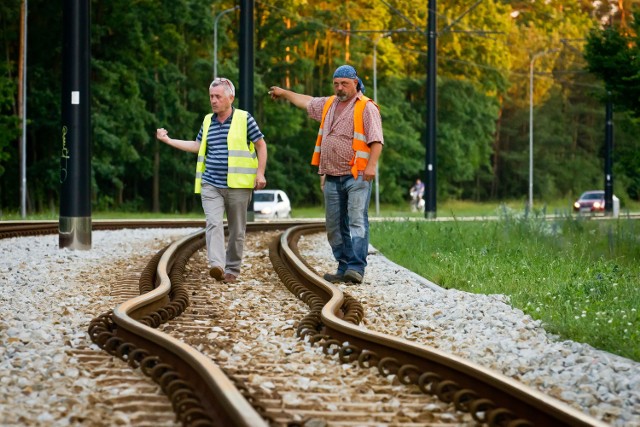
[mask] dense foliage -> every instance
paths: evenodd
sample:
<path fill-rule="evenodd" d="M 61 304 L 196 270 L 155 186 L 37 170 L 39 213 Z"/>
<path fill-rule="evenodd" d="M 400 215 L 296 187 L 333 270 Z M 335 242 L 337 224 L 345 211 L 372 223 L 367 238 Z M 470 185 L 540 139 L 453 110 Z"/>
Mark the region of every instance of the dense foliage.
<path fill-rule="evenodd" d="M 486 0 L 478 3 L 460 0 L 438 1 L 438 197 L 483 200 L 526 198 L 528 187 L 529 131 L 529 67 L 534 57 L 534 197 L 543 200 L 574 196 L 586 189 L 603 188 L 604 88 L 616 93 L 614 191 L 621 199 L 640 198 L 639 182 L 637 95 L 630 106 L 623 95 L 637 85 L 638 71 L 636 37 L 625 32 L 636 27 L 626 3 L 616 1 L 617 12 L 601 1 L 596 9 L 590 2 Z M 270 187 L 285 189 L 296 206 L 319 203 L 321 195 L 315 170 L 309 164 L 318 124 L 308 119 L 305 112 L 283 102 L 272 102 L 267 95 L 268 87 L 275 84 L 316 96 L 330 94 L 332 70 L 345 62 L 356 66 L 366 85 L 368 96 L 377 98 L 382 112 L 386 144 L 380 164 L 380 198 L 383 203 L 404 203 L 411 182 L 425 174 L 426 60 L 426 2 L 413 0 L 373 1 L 272 0 L 255 2 L 255 78 L 254 115 L 266 136 L 270 154 L 267 176 Z M 233 1 L 191 0 L 91 1 L 92 191 L 94 209 L 143 211 L 184 212 L 199 208 L 199 200 L 191 193 L 195 157 L 156 142 L 154 129 L 164 126 L 177 139 L 195 139 L 202 118 L 209 110 L 207 88 L 212 77 L 214 20 L 220 13 L 237 5 Z M 59 2 L 29 1 L 27 84 L 27 179 L 29 212 L 57 210 L 59 190 L 62 10 Z M 0 210 L 17 210 L 20 204 L 20 158 L 21 120 L 18 109 L 21 0 L 5 0 L 0 7 L 0 171 Z M 239 14 L 237 10 L 218 19 L 218 74 L 238 81 L 238 52 Z M 633 57 L 635 62 L 624 63 L 606 59 L 611 46 L 618 47 L 620 61 Z M 618 79 L 602 83 L 596 76 L 606 76 L 612 68 Z M 373 94 L 374 48 L 376 52 L 377 94 Z M 583 56 L 588 34 L 591 55 Z M 614 22 L 614 26 L 602 31 L 601 22 Z"/>

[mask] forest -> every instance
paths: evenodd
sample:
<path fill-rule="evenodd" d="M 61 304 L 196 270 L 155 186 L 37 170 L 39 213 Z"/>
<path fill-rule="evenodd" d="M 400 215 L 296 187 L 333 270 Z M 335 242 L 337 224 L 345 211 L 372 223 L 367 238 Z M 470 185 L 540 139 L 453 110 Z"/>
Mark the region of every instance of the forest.
<path fill-rule="evenodd" d="M 622 0 L 478 0 L 440 0 L 437 5 L 437 198 L 481 201 L 527 199 L 530 131 L 534 134 L 534 199 L 543 201 L 578 196 L 582 191 L 604 188 L 605 105 L 611 100 L 614 110 L 614 193 L 622 200 L 640 200 L 640 59 L 637 40 L 639 18 L 633 14 L 638 1 Z M 201 208 L 193 189 L 196 155 L 178 151 L 155 140 L 155 129 L 165 127 L 175 139 L 195 139 L 204 115 L 210 112 L 208 93 L 216 58 L 217 75 L 238 81 L 239 2 L 202 0 L 91 0 L 91 182 L 93 210 L 109 211 L 185 213 Z M 309 165 L 319 124 L 291 104 L 270 100 L 267 88 L 276 84 L 314 97 L 332 94 L 332 71 L 341 64 L 353 64 L 364 82 L 367 96 L 377 99 L 383 119 L 385 146 L 379 164 L 380 202 L 390 204 L 405 203 L 413 180 L 425 176 L 427 48 L 427 2 L 414 0 L 254 0 L 254 115 L 268 143 L 267 187 L 285 189 L 295 207 L 322 203 L 316 168 Z M 62 2 L 29 0 L 27 14 L 26 108 L 21 108 L 21 0 L 4 0 L 0 6 L 0 213 L 19 210 L 22 116 L 26 110 L 26 155 L 27 206 L 30 213 L 58 211 L 60 187 L 62 52 Z"/>

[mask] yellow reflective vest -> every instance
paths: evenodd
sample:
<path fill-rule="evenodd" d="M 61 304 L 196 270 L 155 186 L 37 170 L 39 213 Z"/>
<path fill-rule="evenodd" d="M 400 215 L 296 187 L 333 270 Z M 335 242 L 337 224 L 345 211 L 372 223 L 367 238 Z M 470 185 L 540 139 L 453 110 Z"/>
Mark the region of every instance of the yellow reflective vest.
<path fill-rule="evenodd" d="M 227 138 L 228 158 L 227 184 L 229 188 L 254 188 L 258 162 L 253 140 L 247 146 L 247 128 L 248 112 L 235 108 Z M 204 119 L 202 127 L 202 138 L 198 154 L 196 169 L 195 184 L 195 194 L 201 193 L 202 177 L 205 170 L 206 162 L 207 135 L 211 122 L 213 114 L 208 114 Z"/>
<path fill-rule="evenodd" d="M 364 128 L 363 113 L 367 102 L 374 102 L 366 96 L 362 96 L 355 101 L 354 114 L 354 130 L 352 147 L 354 151 L 354 156 L 349 163 L 352 167 L 351 172 L 355 180 L 359 171 L 364 171 L 368 162 L 370 155 L 370 148 L 366 142 L 366 138 Z M 326 115 L 336 96 L 334 95 L 328 98 L 324 105 L 321 120 L 311 164 L 315 166 L 319 166 L 320 160 L 321 146 Z M 379 107 L 374 103 L 377 108 Z"/>

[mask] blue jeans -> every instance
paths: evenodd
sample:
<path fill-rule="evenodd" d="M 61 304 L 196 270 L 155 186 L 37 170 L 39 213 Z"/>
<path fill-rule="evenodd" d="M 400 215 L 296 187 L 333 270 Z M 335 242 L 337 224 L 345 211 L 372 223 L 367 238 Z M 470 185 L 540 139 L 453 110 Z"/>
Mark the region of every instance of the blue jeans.
<path fill-rule="evenodd" d="M 338 263 L 337 274 L 344 274 L 346 270 L 354 270 L 363 275 L 367 262 L 369 239 L 369 231 L 368 210 L 371 192 L 371 183 L 364 180 L 362 176 L 358 176 L 357 181 L 352 175 L 340 176 L 327 176 L 325 180 L 324 193 L 326 216 L 326 227 L 328 240 L 334 256 Z"/>

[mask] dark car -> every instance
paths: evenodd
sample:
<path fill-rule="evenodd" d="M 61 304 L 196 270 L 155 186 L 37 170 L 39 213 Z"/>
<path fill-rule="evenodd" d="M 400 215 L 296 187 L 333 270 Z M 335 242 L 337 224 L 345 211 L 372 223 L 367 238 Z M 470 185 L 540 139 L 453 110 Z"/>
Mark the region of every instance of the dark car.
<path fill-rule="evenodd" d="M 604 212 L 605 208 L 605 191 L 587 191 L 583 193 L 573 205 L 573 210 L 576 212 L 587 213 Z"/>

